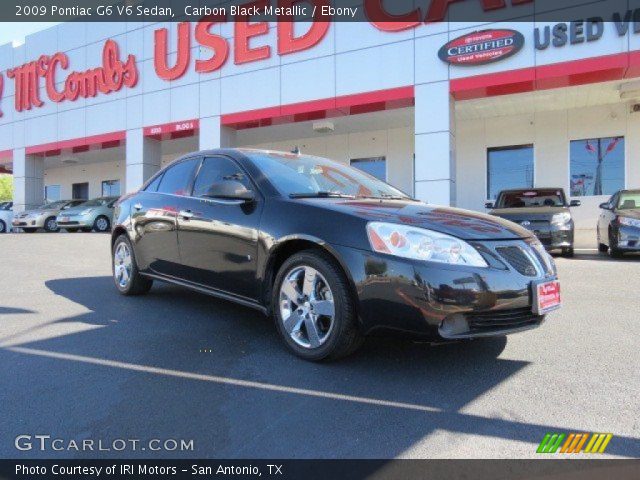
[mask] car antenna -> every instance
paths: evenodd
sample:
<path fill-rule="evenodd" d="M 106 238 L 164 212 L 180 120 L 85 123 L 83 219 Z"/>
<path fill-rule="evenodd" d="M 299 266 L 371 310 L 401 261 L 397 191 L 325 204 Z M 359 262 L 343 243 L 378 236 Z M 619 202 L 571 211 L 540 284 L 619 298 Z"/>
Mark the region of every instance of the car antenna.
<path fill-rule="evenodd" d="M 291 152 L 291 153 L 296 155 L 300 155 L 300 149 L 298 145 L 296 145 Z"/>

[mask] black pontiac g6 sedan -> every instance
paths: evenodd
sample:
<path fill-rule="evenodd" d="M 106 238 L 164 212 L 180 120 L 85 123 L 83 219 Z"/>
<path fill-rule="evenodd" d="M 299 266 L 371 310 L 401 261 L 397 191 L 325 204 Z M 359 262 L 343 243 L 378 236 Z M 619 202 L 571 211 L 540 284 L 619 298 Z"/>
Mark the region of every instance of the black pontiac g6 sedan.
<path fill-rule="evenodd" d="M 273 314 L 278 331 L 289 349 L 309 361 L 341 357 L 355 350 L 365 335 L 375 331 L 391 330 L 432 339 L 464 339 L 513 333 L 540 326 L 547 312 L 560 307 L 560 295 L 554 262 L 531 232 L 509 221 L 464 210 L 427 205 L 358 170 L 326 159 L 304 155 L 244 149 L 227 149 L 187 154 L 156 174 L 136 193 L 123 197 L 116 206 L 112 239 L 113 276 L 117 289 L 126 296 L 148 292 L 154 280 L 166 281 Z"/>

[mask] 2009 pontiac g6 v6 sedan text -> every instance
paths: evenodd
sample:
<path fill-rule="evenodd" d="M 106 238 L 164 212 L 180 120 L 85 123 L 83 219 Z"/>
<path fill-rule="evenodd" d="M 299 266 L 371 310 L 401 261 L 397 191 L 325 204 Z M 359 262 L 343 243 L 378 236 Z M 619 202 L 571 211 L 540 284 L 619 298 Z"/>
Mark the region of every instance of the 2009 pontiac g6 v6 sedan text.
<path fill-rule="evenodd" d="M 136 193 L 122 198 L 116 206 L 112 243 L 113 272 L 116 288 L 126 296 L 148 292 L 154 280 L 166 281 L 259 309 L 273 315 L 278 330 L 289 349 L 309 361 L 341 357 L 356 349 L 365 335 L 376 330 L 392 330 L 432 339 L 461 339 L 514 333 L 539 326 L 548 312 L 560 307 L 560 294 L 554 262 L 530 231 L 506 220 L 464 210 L 427 205 L 358 170 L 326 159 L 304 155 L 244 149 L 226 149 L 189 154 L 157 173 Z"/>

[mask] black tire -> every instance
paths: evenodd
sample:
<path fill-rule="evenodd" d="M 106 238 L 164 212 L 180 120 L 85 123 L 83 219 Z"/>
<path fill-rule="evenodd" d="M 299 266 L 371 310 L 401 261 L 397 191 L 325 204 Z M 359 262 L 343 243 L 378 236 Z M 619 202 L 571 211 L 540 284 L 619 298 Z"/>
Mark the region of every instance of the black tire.
<path fill-rule="evenodd" d="M 570 248 L 563 248 L 562 251 L 562 256 L 568 258 L 573 258 L 575 254 L 575 252 L 573 247 L 568 247 Z"/>
<path fill-rule="evenodd" d="M 58 232 L 60 229 L 57 224 L 55 217 L 51 216 L 53 217 L 48 217 L 44 222 L 44 231 L 48 233 L 51 233 Z"/>
<path fill-rule="evenodd" d="M 98 216 L 95 220 L 92 228 L 97 232 L 103 233 L 106 232 L 110 231 L 110 223 L 109 219 L 105 216 L 101 215 L 102 216 Z M 104 223 L 99 221 L 99 220 L 103 220 L 107 223 L 106 224 L 102 224 Z M 105 228 L 100 228 L 100 226 L 102 226 Z"/>
<path fill-rule="evenodd" d="M 613 233 L 610 229 L 609 234 L 609 257 L 617 259 L 622 258 L 623 254 L 618 248 L 613 245 L 617 245 L 617 240 L 613 237 Z"/>
<path fill-rule="evenodd" d="M 600 243 L 599 243 L 598 247 L 598 251 L 601 253 L 605 253 L 608 252 L 608 246 L 604 244 Z"/>
<path fill-rule="evenodd" d="M 144 277 L 139 273 L 134 251 L 130 242 L 127 236 L 123 234 L 118 237 L 114 243 L 112 250 L 112 277 L 117 290 L 123 295 L 127 296 L 140 295 L 148 293 L 152 286 L 153 282 L 151 279 Z M 124 285 L 118 282 L 115 271 L 116 268 L 115 253 L 123 242 L 130 253 L 131 261 L 131 271 L 128 282 Z"/>
<path fill-rule="evenodd" d="M 274 318 L 279 334 L 291 351 L 303 359 L 311 361 L 318 361 L 342 358 L 352 353 L 362 344 L 363 336 L 357 323 L 356 303 L 347 279 L 342 269 L 332 257 L 325 252 L 312 250 L 307 250 L 295 254 L 284 262 L 277 274 L 274 283 L 272 302 Z M 302 346 L 295 342 L 285 328 L 280 310 L 280 288 L 286 276 L 296 269 L 303 266 L 313 268 L 324 277 L 332 294 L 334 305 L 334 315 L 333 324 L 322 344 L 316 347 L 308 347 Z"/>
<path fill-rule="evenodd" d="M 6 223 L 4 221 L 0 220 L 0 234 L 3 233 L 7 233 L 8 230 L 7 227 Z"/>

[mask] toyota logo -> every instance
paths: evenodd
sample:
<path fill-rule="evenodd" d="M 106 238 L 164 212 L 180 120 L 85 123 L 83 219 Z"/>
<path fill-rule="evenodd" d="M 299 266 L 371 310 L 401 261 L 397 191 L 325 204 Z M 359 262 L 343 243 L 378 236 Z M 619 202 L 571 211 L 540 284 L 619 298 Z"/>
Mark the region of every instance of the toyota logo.
<path fill-rule="evenodd" d="M 521 225 L 525 227 L 527 227 L 531 225 L 531 222 L 527 220 L 526 220 L 522 222 L 521 221 Z"/>

